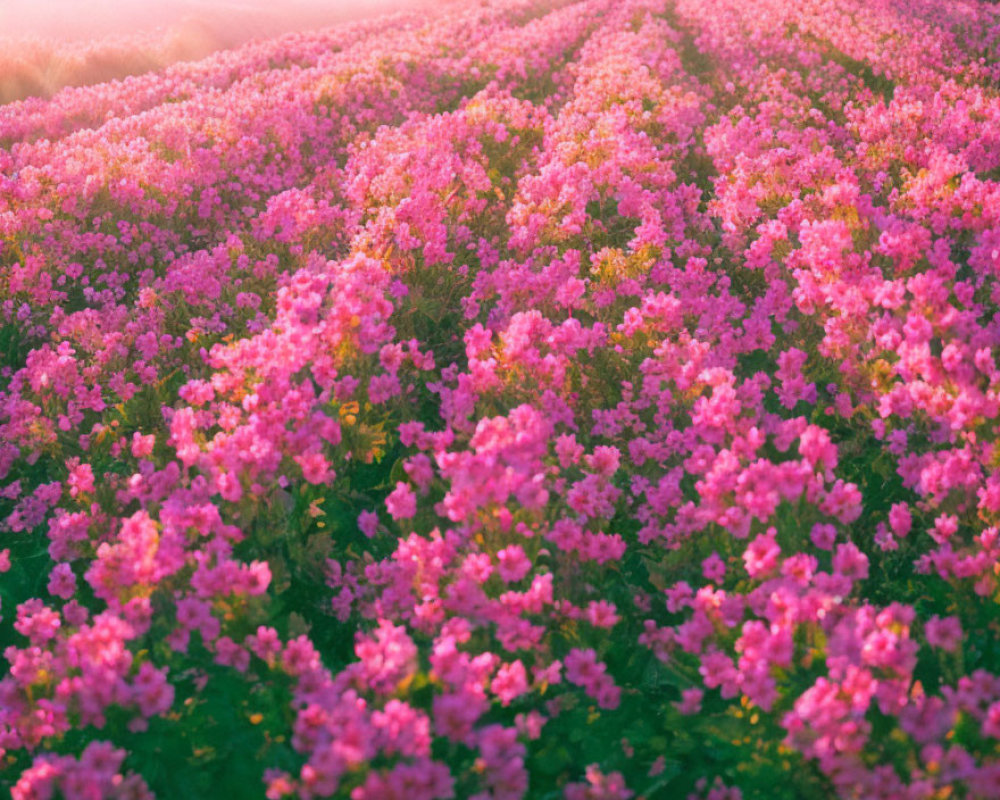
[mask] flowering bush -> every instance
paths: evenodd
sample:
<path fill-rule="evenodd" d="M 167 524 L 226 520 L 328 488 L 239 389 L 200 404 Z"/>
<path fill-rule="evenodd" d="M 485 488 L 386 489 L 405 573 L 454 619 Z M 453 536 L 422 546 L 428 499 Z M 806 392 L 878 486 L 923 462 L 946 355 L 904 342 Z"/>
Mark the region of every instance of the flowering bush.
<path fill-rule="evenodd" d="M 273 40 L 119 84 L 80 88 L 0 109 L 0 644 L 0 783 L 15 799 L 116 797 L 583 798 L 991 798 L 1000 795 L 1000 452 L 996 443 L 1000 408 L 1000 11 L 986 2 L 818 0 L 497 0 L 427 17 L 406 15 Z"/>

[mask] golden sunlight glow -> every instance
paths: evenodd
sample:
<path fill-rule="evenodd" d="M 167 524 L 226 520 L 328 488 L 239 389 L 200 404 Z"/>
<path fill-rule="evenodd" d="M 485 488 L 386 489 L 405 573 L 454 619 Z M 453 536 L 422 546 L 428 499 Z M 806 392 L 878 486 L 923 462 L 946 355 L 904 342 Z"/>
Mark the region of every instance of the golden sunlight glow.
<path fill-rule="evenodd" d="M 218 50 L 231 48 L 255 38 L 271 37 L 293 31 L 321 28 L 336 23 L 394 11 L 428 9 L 446 4 L 432 0 L 0 0 L 0 104 L 31 96 L 49 96 L 64 86 L 87 85 L 137 74 L 181 61 L 201 58 Z"/>

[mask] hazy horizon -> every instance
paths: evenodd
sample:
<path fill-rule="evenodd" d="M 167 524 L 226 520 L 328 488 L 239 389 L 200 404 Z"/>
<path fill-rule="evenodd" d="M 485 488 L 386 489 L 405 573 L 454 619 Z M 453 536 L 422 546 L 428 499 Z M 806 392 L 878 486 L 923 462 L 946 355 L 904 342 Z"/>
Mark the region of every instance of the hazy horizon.
<path fill-rule="evenodd" d="M 276 35 L 288 31 L 398 10 L 435 6 L 431 0 L 283 0 L 279 3 L 274 0 L 158 0 L 154 3 L 143 0 L 0 0 L 0 39 L 40 38 L 73 43 L 110 37 L 149 33 L 165 33 L 176 27 L 196 22 L 226 21 L 231 36 L 243 33 L 248 39 L 261 35 Z M 267 22 L 268 28 L 261 28 L 261 22 Z"/>
<path fill-rule="evenodd" d="M 66 86 L 90 85 L 160 69 L 179 62 L 197 60 L 219 51 L 234 48 L 251 40 L 274 37 L 291 32 L 324 28 L 335 24 L 402 10 L 438 10 L 458 0 L 161 0 L 152 4 L 149 0 L 0 0 L 0 104 L 32 97 L 49 97 Z"/>

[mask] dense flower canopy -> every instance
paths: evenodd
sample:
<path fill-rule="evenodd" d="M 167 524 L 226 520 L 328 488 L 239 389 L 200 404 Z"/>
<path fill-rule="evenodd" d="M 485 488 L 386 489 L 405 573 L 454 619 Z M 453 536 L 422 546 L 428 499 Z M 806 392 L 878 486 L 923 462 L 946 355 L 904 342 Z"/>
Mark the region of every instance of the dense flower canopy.
<path fill-rule="evenodd" d="M 1000 796 L 1000 281 L 1000 8 L 981 0 L 487 0 L 433 16 L 404 14 L 270 40 L 138 77 L 0 106 L 0 787 L 16 799 L 187 797 L 486 798 L 994 798 Z"/>

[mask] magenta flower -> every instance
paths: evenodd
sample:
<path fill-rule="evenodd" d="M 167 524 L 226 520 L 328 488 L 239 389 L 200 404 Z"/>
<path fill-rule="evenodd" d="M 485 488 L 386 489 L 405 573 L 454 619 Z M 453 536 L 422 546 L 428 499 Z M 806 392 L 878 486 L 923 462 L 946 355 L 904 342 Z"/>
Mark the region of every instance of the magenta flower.
<path fill-rule="evenodd" d="M 776 530 L 772 528 L 766 533 L 760 535 L 754 539 L 744 552 L 743 559 L 748 574 L 753 578 L 758 578 L 766 575 L 776 569 L 781 551 L 776 542 Z"/>
<path fill-rule="evenodd" d="M 394 520 L 399 520 L 412 518 L 416 513 L 416 496 L 408 484 L 401 482 L 397 482 L 396 487 L 389 495 L 386 499 L 385 503 L 387 511 Z"/>

